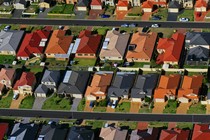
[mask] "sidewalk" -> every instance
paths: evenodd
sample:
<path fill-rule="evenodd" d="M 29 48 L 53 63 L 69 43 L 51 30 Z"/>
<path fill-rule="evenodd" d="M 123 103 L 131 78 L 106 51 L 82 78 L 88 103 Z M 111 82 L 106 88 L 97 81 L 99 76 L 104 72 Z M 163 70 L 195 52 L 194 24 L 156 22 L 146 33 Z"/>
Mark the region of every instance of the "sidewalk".
<path fill-rule="evenodd" d="M 17 100 L 12 100 L 10 107 L 10 109 L 18 109 L 21 102 L 26 96 L 20 95 L 19 96 Z"/>

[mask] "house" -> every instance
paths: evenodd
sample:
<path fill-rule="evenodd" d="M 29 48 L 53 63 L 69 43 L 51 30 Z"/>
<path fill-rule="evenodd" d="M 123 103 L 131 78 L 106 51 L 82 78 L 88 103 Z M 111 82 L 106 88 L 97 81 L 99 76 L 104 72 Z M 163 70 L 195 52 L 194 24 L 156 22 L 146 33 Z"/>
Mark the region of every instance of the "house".
<path fill-rule="evenodd" d="M 188 140 L 190 136 L 190 130 L 184 130 L 175 128 L 171 130 L 161 130 L 160 137 L 159 139 L 162 140 L 173 140 L 171 139 L 176 140 Z"/>
<path fill-rule="evenodd" d="M 154 7 L 152 8 L 159 7 L 167 7 L 168 3 L 168 0 L 146 0 L 151 2 L 152 2 L 152 3 Z"/>
<path fill-rule="evenodd" d="M 137 79 L 132 89 L 131 90 L 131 101 L 136 102 L 141 102 L 146 98 L 144 97 L 148 97 L 151 98 L 153 94 L 154 90 L 156 87 L 158 81 L 159 75 L 157 74 L 148 74 L 144 75 L 138 75 Z"/>
<path fill-rule="evenodd" d="M 35 31 L 31 33 L 27 33 L 24 38 L 22 42 L 19 50 L 16 56 L 18 57 L 16 58 L 23 60 L 27 60 L 31 58 L 32 57 L 41 57 L 41 55 L 42 55 L 45 48 L 47 42 L 50 35 L 50 32 L 42 30 L 39 30 Z"/>
<path fill-rule="evenodd" d="M 13 2 L 13 0 L 4 0 L 3 3 L 4 6 L 10 6 Z"/>
<path fill-rule="evenodd" d="M 129 0 L 129 4 L 132 6 L 136 6 L 134 7 L 139 6 L 141 5 L 141 1 L 139 0 Z"/>
<path fill-rule="evenodd" d="M 153 7 L 154 5 L 152 1 L 144 1 L 142 5 L 142 11 L 145 12 L 152 12 L 153 11 Z"/>
<path fill-rule="evenodd" d="M 100 138 L 104 140 L 126 140 L 128 132 L 128 130 L 124 129 L 125 130 L 121 129 L 120 129 L 112 127 L 102 127 L 100 133 L 99 138 Z"/>
<path fill-rule="evenodd" d="M 40 0 L 39 4 L 39 8 L 50 8 L 52 3 L 52 0 Z"/>
<path fill-rule="evenodd" d="M 10 68 L 2 68 L 0 72 L 0 83 L 4 85 L 8 88 L 12 88 L 15 77 L 16 77 L 15 70 Z"/>
<path fill-rule="evenodd" d="M 86 128 L 81 126 L 80 128 L 80 126 L 76 127 L 78 126 L 75 126 L 71 127 L 71 128 L 68 133 L 67 140 L 94 140 L 94 131 L 90 130 L 92 129 L 88 129 Z"/>
<path fill-rule="evenodd" d="M 105 72 L 99 71 L 101 72 L 96 72 L 93 77 L 90 86 L 88 86 L 86 91 L 85 94 L 86 100 L 90 100 L 105 99 L 106 97 L 107 90 L 109 86 L 111 83 L 113 75 L 113 72 Z"/>
<path fill-rule="evenodd" d="M 156 60 L 156 63 L 159 64 L 170 64 L 175 65 L 179 64 L 180 59 L 184 43 L 185 35 L 184 35 L 181 33 L 174 33 L 171 38 L 160 38 L 158 43 L 157 50 L 159 54 Z"/>
<path fill-rule="evenodd" d="M 130 98 L 129 97 L 130 91 L 132 87 L 135 80 L 136 75 L 135 72 L 117 72 L 115 77 L 114 77 L 113 81 L 111 85 L 108 89 L 108 95 L 111 100 L 126 99 Z"/>
<path fill-rule="evenodd" d="M 202 86 L 203 76 L 201 75 L 195 75 L 193 76 L 184 76 L 184 77 L 181 88 L 178 91 L 178 101 L 182 102 L 183 103 L 188 103 L 190 101 L 198 102 L 199 100 L 199 95 L 200 89 Z"/>
<path fill-rule="evenodd" d="M 105 5 L 114 6 L 115 6 L 116 2 L 115 0 L 101 0 L 103 4 L 104 3 Z"/>
<path fill-rule="evenodd" d="M 96 34 L 92 34 L 92 32 L 88 30 L 85 30 L 81 31 L 78 38 L 80 38 L 80 42 L 77 50 L 76 53 L 75 57 L 78 58 L 96 58 L 97 56 L 101 41 L 102 37 L 101 35 Z"/>
<path fill-rule="evenodd" d="M 88 9 L 86 8 L 89 8 L 90 4 L 90 0 L 78 0 L 77 4 L 76 4 L 78 12 L 79 11 L 87 11 Z"/>
<path fill-rule="evenodd" d="M 90 74 L 90 72 L 84 71 L 66 71 L 65 75 L 62 82 L 61 83 L 58 88 L 58 94 L 62 95 L 69 96 L 76 98 L 82 98 L 84 94 L 89 80 Z"/>
<path fill-rule="evenodd" d="M 128 51 L 126 56 L 126 60 L 129 62 L 150 62 L 152 58 L 155 45 L 156 45 L 157 35 L 158 34 L 154 32 L 146 33 L 147 34 L 137 32 L 133 34 L 129 45 L 128 46 Z"/>
<path fill-rule="evenodd" d="M 32 95 L 33 93 L 33 89 L 36 83 L 36 78 L 34 74 L 35 73 L 29 72 L 23 72 L 19 80 L 17 80 L 13 88 L 13 92 L 16 93 L 26 95 Z"/>
<path fill-rule="evenodd" d="M 195 6 L 195 12 L 206 12 L 207 10 L 208 5 L 206 1 L 204 0 L 196 0 L 195 4 L 194 8 Z"/>
<path fill-rule="evenodd" d="M 168 12 L 171 13 L 178 13 L 181 8 L 181 6 L 179 2 L 180 1 L 175 1 L 173 0 L 169 2 L 168 8 Z"/>
<path fill-rule="evenodd" d="M 128 11 L 129 6 L 129 2 L 126 0 L 118 0 L 117 7 L 116 11 L 117 10 L 118 11 Z"/>
<path fill-rule="evenodd" d="M 70 55 L 69 52 L 71 43 L 73 39 L 73 36 L 66 36 L 66 31 L 64 30 L 54 30 L 52 34 L 46 49 L 45 52 L 47 58 L 54 58 L 60 60 L 68 60 Z"/>
<path fill-rule="evenodd" d="M 103 2 L 102 4 L 101 0 L 92 0 L 90 6 L 92 10 L 102 10 L 102 6 Z"/>
<path fill-rule="evenodd" d="M 11 30 L 5 31 L 1 30 L 0 33 L 0 55 L 13 55 L 15 56 L 22 39 L 24 34 L 24 31 L 20 30 Z"/>
<path fill-rule="evenodd" d="M 14 9 L 17 9 L 22 10 L 26 9 L 27 5 L 27 1 L 25 0 L 15 0 L 13 4 Z"/>
<path fill-rule="evenodd" d="M 37 133 L 39 129 L 39 126 L 37 124 L 31 123 L 22 124 L 24 123 L 16 123 L 13 128 L 11 133 L 9 137 L 9 140 L 26 140 L 30 139 L 31 140 L 35 140 L 36 138 Z"/>
<path fill-rule="evenodd" d="M 123 60 L 126 50 L 129 38 L 130 38 L 130 35 L 126 33 L 120 33 L 120 31 L 112 30 L 107 32 L 105 39 L 103 43 L 103 45 L 99 55 L 101 60 Z"/>
<path fill-rule="evenodd" d="M 179 74 L 175 74 L 171 75 L 162 75 L 160 79 L 158 87 L 155 89 L 154 96 L 154 101 L 157 102 L 165 102 L 165 100 L 174 100 L 176 97 L 177 89 L 178 89 L 181 77 Z"/>
<path fill-rule="evenodd" d="M 51 91 L 56 92 L 57 90 L 58 85 L 60 80 L 61 74 L 60 76 L 60 71 L 50 70 L 45 70 L 44 74 L 42 78 L 41 83 L 42 84 L 46 86 L 47 86 L 47 88 Z"/>
<path fill-rule="evenodd" d="M 66 0 L 66 4 L 77 4 L 78 0 Z"/>
<path fill-rule="evenodd" d="M 4 94 L 6 90 L 6 86 L 5 85 L 0 83 L 0 95 L 3 95 Z"/>
<path fill-rule="evenodd" d="M 193 133 L 192 134 L 192 138 L 190 139 L 195 140 L 204 140 L 209 138 L 210 136 L 210 129 L 209 124 L 194 124 Z"/>
<path fill-rule="evenodd" d="M 192 9 L 194 5 L 194 0 L 182 0 L 181 3 L 182 3 L 182 7 L 186 9 Z"/>
<path fill-rule="evenodd" d="M 7 123 L 0 123 L 0 140 L 3 140 L 4 139 L 6 134 L 7 134 L 9 128 L 9 124 Z"/>
<path fill-rule="evenodd" d="M 39 85 L 34 92 L 35 97 L 42 97 L 46 98 L 48 93 L 50 92 L 48 87 L 47 86 L 43 84 L 39 84 Z"/>
<path fill-rule="evenodd" d="M 130 135 L 130 139 L 128 140 L 157 140 L 159 136 L 160 132 L 160 129 L 158 128 L 149 128 L 145 130 L 139 130 L 137 129 L 132 131 Z"/>
<path fill-rule="evenodd" d="M 66 140 L 66 136 L 68 131 L 68 129 L 61 125 L 57 125 L 53 123 L 51 124 L 47 124 L 43 125 L 39 134 L 38 139 L 39 140 L 45 140 L 43 139 L 50 140 Z"/>

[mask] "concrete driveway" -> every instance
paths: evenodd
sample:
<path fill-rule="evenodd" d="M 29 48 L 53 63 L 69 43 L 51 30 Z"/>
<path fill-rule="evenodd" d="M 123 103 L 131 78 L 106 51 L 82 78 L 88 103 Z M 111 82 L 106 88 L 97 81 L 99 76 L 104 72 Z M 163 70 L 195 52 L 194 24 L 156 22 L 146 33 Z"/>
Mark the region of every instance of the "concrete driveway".
<path fill-rule="evenodd" d="M 177 21 L 177 16 L 178 18 L 179 13 L 170 13 L 168 12 L 167 22 L 168 21 Z"/>
<path fill-rule="evenodd" d="M 131 102 L 130 112 L 133 113 L 138 113 L 140 108 L 141 104 L 140 102 Z"/>
<path fill-rule="evenodd" d="M 86 17 L 86 11 L 80 11 L 74 10 L 75 15 L 75 19 L 85 19 Z"/>
<path fill-rule="evenodd" d="M 167 102 L 154 102 L 154 107 L 152 111 L 152 113 L 156 113 L 158 114 L 161 113 L 159 114 L 163 113 L 163 109 L 164 111 L 166 104 L 167 106 Z"/>
<path fill-rule="evenodd" d="M 180 103 L 177 109 L 176 114 L 187 114 L 187 111 L 192 104 L 192 102 L 188 102 L 190 103 Z"/>
<path fill-rule="evenodd" d="M 93 111 L 93 108 L 89 108 L 91 107 L 89 105 L 91 101 L 90 100 L 86 100 L 85 107 L 84 106 L 84 111 L 91 112 Z"/>
<path fill-rule="evenodd" d="M 26 96 L 20 95 L 19 96 L 17 100 L 12 100 L 10 107 L 10 109 L 18 109 L 21 102 Z"/>
<path fill-rule="evenodd" d="M 17 9 L 16 8 L 13 12 L 12 18 L 21 18 L 22 16 L 22 14 L 23 10 Z"/>
<path fill-rule="evenodd" d="M 47 13 L 53 9 L 55 7 L 50 7 L 52 8 L 48 8 L 44 10 L 44 12 L 38 14 L 37 18 L 47 18 Z"/>
<path fill-rule="evenodd" d="M 42 107 L 44 103 L 47 99 L 48 98 L 40 97 L 36 97 L 33 105 L 32 109 L 38 110 L 42 109 Z"/>
<path fill-rule="evenodd" d="M 73 101 L 72 108 L 71 106 L 71 111 L 77 111 L 77 108 L 81 100 L 80 98 L 74 98 Z"/>

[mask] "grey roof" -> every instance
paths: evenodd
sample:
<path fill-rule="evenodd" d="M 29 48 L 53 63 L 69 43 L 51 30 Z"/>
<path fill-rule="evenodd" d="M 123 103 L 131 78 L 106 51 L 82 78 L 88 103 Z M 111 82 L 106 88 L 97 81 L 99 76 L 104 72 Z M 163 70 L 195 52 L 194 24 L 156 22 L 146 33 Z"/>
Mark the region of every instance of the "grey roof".
<path fill-rule="evenodd" d="M 25 5 L 26 5 L 26 0 L 15 0 L 14 4 L 15 2 L 15 4 L 18 3 Z"/>
<path fill-rule="evenodd" d="M 210 33 L 196 32 L 187 32 L 186 35 L 186 39 L 184 40 L 189 41 L 191 42 L 187 43 L 186 41 L 187 44 L 192 45 L 210 45 L 210 38 L 209 40 L 210 36 Z"/>
<path fill-rule="evenodd" d="M 187 56 L 187 61 L 200 61 L 202 58 L 202 61 L 208 61 L 209 53 L 209 49 L 205 48 L 201 46 L 199 46 L 197 47 L 191 48 L 188 53 Z"/>
<path fill-rule="evenodd" d="M 16 52 L 23 36 L 24 35 L 24 31 L 20 30 L 21 31 L 15 30 L 11 30 L 5 31 L 1 30 L 0 33 L 0 51 L 14 51 Z"/>
<path fill-rule="evenodd" d="M 79 127 L 73 126 L 69 131 L 67 138 L 67 140 L 90 140 L 94 139 L 94 133 L 93 131 L 88 129 L 84 127 Z"/>
<path fill-rule="evenodd" d="M 208 92 L 207 95 L 207 100 L 209 100 L 210 98 L 210 92 Z"/>
<path fill-rule="evenodd" d="M 169 4 L 169 6 L 167 7 L 172 8 L 181 8 L 180 4 L 178 3 L 180 2 L 174 1 L 170 1 Z"/>
<path fill-rule="evenodd" d="M 131 90 L 131 98 L 144 98 L 146 96 L 152 96 L 153 91 L 156 86 L 158 79 L 159 75 L 154 73 L 154 74 L 139 75 L 135 83 L 133 88 Z"/>
<path fill-rule="evenodd" d="M 34 93 L 43 93 L 47 94 L 49 90 L 47 86 L 43 84 L 39 84 L 39 85 L 36 89 Z"/>
<path fill-rule="evenodd" d="M 90 76 L 90 72 L 86 71 L 66 71 L 66 73 L 64 77 L 63 82 L 62 81 L 58 88 L 58 94 L 64 94 L 62 93 L 69 94 L 83 94 L 85 92 L 87 84 L 88 84 L 89 76 Z"/>
<path fill-rule="evenodd" d="M 43 77 L 41 81 L 42 82 L 55 82 L 57 85 L 60 79 L 60 71 L 56 71 L 52 70 L 51 71 L 49 70 L 45 70 Z"/>
<path fill-rule="evenodd" d="M 116 77 L 115 75 L 114 81 L 110 87 L 109 86 L 108 92 L 108 96 L 111 97 L 122 97 L 124 95 L 128 95 L 133 84 L 136 76 L 137 75 L 133 72 L 117 72 Z"/>
<path fill-rule="evenodd" d="M 149 128 L 146 130 L 134 130 L 132 131 L 130 136 L 130 140 L 134 140 L 145 139 L 154 139 L 154 140 L 158 139 L 159 133 L 160 133 L 160 129 L 158 128 Z"/>
<path fill-rule="evenodd" d="M 23 140 L 34 140 L 36 139 L 36 135 L 38 131 L 39 127 L 38 125 L 29 123 L 25 124 L 20 123 L 16 123 L 13 128 L 10 136 L 10 139 Z"/>
<path fill-rule="evenodd" d="M 79 0 L 77 4 L 77 6 L 85 6 L 85 7 L 89 6 L 90 2 L 90 0 Z"/>

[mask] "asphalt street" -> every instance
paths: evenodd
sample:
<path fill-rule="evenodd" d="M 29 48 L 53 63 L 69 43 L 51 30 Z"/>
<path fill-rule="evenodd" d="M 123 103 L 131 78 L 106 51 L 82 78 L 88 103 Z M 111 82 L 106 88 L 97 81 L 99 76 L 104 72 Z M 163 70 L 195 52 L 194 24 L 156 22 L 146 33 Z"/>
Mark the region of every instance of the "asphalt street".
<path fill-rule="evenodd" d="M 204 123 L 210 122 L 210 115 L 192 115 L 164 114 L 141 114 L 121 113 L 104 113 L 86 112 L 82 112 L 62 111 L 54 111 L 34 110 L 30 110 L 12 109 L 0 109 L 0 116 L 6 116 L 21 117 L 25 117 L 52 118 L 74 119 L 86 119 L 105 120 L 124 121 L 154 121 L 173 122 L 190 122 L 197 123 L 195 122 Z"/>
<path fill-rule="evenodd" d="M 151 26 L 153 24 L 158 23 L 161 27 L 176 28 L 209 28 L 210 26 L 210 22 L 180 22 L 174 21 L 176 22 L 171 21 L 163 22 L 145 21 L 124 21 L 116 20 L 112 21 L 108 20 L 107 21 L 99 20 L 86 20 L 88 19 L 82 20 L 73 20 L 65 19 L 61 20 L 55 19 L 30 19 L 24 18 L 20 19 L 12 18 L 11 19 L 5 18 L 1 18 L 0 20 L 0 24 L 21 24 L 40 25 L 65 25 L 84 26 L 112 26 L 110 27 L 116 26 L 120 26 L 123 24 L 135 24 L 139 27 Z"/>

